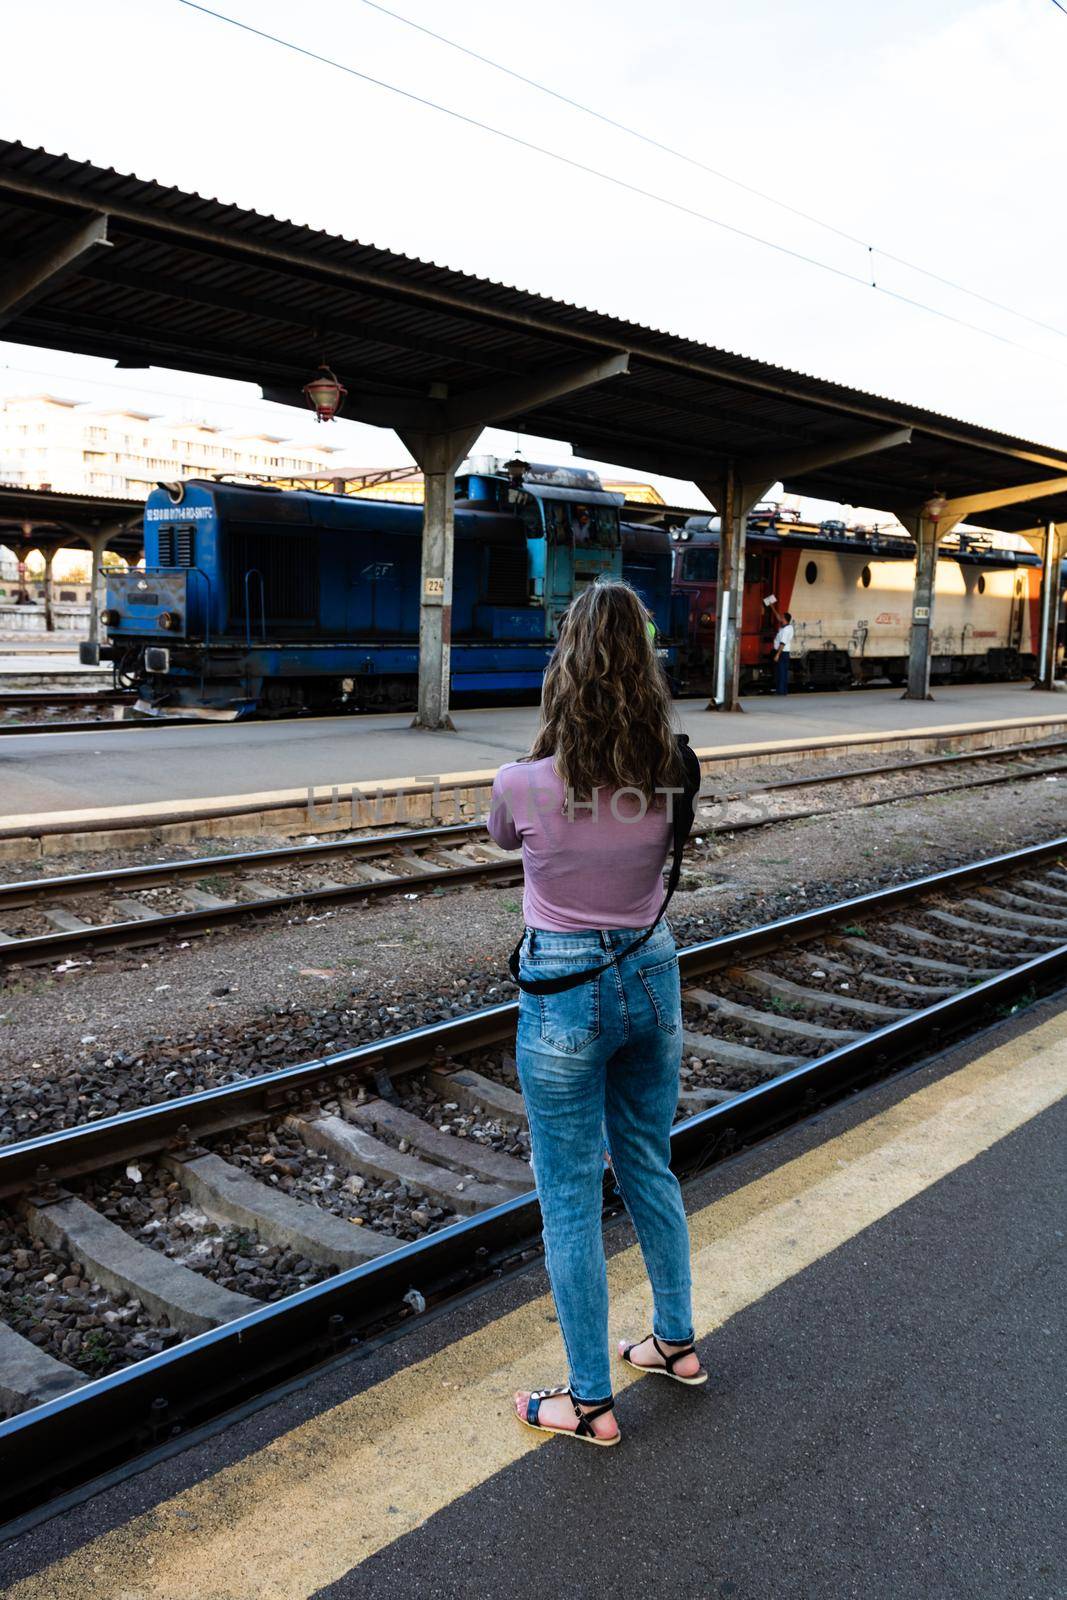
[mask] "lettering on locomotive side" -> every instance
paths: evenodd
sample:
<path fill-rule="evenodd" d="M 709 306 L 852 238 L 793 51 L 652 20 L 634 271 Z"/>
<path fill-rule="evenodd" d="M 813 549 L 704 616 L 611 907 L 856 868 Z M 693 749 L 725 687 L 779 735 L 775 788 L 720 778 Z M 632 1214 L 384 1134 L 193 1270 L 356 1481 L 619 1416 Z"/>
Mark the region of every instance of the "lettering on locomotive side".
<path fill-rule="evenodd" d="M 146 522 L 173 520 L 184 522 L 211 519 L 215 513 L 211 506 L 183 506 L 146 507 L 144 518 Z"/>
<path fill-rule="evenodd" d="M 902 625 L 904 620 L 900 614 L 887 612 L 881 612 L 874 619 L 876 625 Z"/>

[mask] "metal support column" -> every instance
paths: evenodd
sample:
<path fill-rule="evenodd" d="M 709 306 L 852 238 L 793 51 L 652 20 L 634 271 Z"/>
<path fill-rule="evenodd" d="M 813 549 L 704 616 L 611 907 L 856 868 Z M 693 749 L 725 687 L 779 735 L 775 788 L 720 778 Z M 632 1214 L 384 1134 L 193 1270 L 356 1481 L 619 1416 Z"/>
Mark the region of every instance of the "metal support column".
<path fill-rule="evenodd" d="M 1039 644 L 1038 669 L 1033 686 L 1035 690 L 1054 690 L 1056 682 L 1060 598 L 1061 540 L 1059 527 L 1051 522 L 1047 525 L 1043 547 L 1043 564 L 1041 590 L 1041 631 Z"/>
<path fill-rule="evenodd" d="M 418 710 L 412 726 L 423 729 L 454 729 L 449 713 L 455 471 L 482 431 L 480 427 L 433 434 L 403 432 L 399 434 L 424 473 L 424 494 L 420 590 Z"/>

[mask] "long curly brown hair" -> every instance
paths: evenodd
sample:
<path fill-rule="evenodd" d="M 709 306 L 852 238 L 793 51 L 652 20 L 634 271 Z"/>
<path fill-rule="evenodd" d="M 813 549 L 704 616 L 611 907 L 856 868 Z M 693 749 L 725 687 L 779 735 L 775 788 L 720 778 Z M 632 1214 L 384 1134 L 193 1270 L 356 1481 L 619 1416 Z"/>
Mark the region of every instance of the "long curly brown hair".
<path fill-rule="evenodd" d="M 565 787 L 576 798 L 588 800 L 595 788 L 635 788 L 652 804 L 664 798 L 655 791 L 681 787 L 683 770 L 672 728 L 672 707 L 669 687 L 648 628 L 648 615 L 636 593 L 624 581 L 597 581 L 574 598 L 560 622 L 557 643 L 544 676 L 540 726 L 528 760 L 551 757 Z"/>

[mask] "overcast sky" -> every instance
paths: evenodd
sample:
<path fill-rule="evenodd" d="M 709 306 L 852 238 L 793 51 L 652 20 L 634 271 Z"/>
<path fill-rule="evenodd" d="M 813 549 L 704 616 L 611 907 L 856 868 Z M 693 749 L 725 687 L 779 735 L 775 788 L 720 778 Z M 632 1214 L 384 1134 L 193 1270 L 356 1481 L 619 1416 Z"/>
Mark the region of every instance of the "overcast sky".
<path fill-rule="evenodd" d="M 864 280 L 858 284 L 551 160 L 167 0 L 42 0 L 5 8 L 3 135 L 377 244 L 1067 448 L 1067 307 L 1063 291 L 1066 15 L 1049 0 L 901 0 L 879 7 L 834 0 L 674 0 L 510 5 L 500 0 L 388 0 L 393 9 L 867 242 L 1055 327 L 1049 332 L 907 269 L 493 71 L 357 0 L 213 0 L 216 9 Z M 155 369 L 138 377 L 98 361 L 0 343 L 0 392 L 39 391 L 194 415 L 342 446 L 346 462 L 394 464 L 407 458 L 392 433 L 343 422 L 318 430 L 310 415 L 254 402 L 254 389 Z M 866 286 L 871 281 L 947 315 L 939 317 Z M 480 448 L 510 450 L 514 435 L 489 431 Z M 565 457 L 566 447 L 524 441 L 527 454 Z M 672 498 L 697 502 L 693 487 L 658 480 Z M 945 316 L 980 325 L 997 339 L 960 327 Z"/>

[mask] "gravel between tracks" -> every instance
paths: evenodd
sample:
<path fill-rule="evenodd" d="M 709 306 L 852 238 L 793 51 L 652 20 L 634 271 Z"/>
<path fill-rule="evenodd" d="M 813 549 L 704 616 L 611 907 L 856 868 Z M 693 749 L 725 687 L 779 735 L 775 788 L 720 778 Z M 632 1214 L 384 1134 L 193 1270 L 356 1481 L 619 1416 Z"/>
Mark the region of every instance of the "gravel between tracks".
<path fill-rule="evenodd" d="M 10 976 L 0 995 L 0 1143 L 279 1067 L 510 998 L 515 992 L 504 974 L 507 953 L 521 928 L 518 887 L 465 889 L 275 918 L 267 925 L 239 927 L 161 951 L 106 954 L 69 970 L 29 969 Z M 1067 780 L 1031 782 L 856 811 L 708 841 L 704 864 L 682 882 L 704 886 L 678 892 L 673 919 L 680 941 L 691 942 L 1067 832 Z M 73 866 L 52 862 L 53 873 Z"/>

